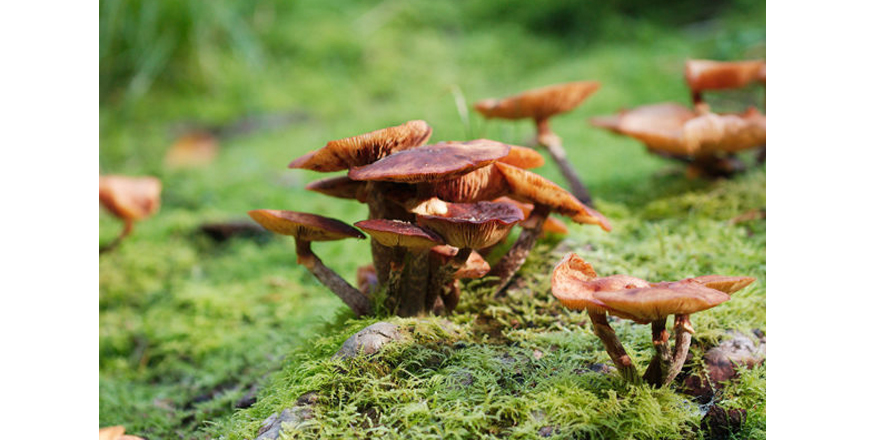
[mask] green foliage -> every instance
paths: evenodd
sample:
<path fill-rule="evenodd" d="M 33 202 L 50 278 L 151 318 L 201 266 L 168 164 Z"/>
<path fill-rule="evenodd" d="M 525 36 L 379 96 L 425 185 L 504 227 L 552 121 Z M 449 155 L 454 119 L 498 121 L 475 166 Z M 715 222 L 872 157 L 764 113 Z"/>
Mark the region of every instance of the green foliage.
<path fill-rule="evenodd" d="M 627 273 L 651 279 L 673 279 L 707 273 L 753 275 L 760 280 L 718 308 L 694 316 L 696 351 L 717 341 L 726 329 L 765 328 L 765 228 L 762 220 L 731 224 L 732 217 L 764 207 L 764 173 L 761 169 L 725 182 L 686 181 L 676 165 L 646 153 L 640 143 L 585 126 L 585 118 L 649 102 L 688 99 L 680 73 L 685 57 L 744 57 L 763 51 L 763 4 L 731 2 L 714 21 L 680 30 L 663 26 L 703 17 L 655 10 L 668 18 L 613 13 L 612 7 L 642 4 L 636 1 L 607 5 L 518 2 L 513 14 L 536 13 L 528 20 L 506 19 L 495 4 L 472 2 L 201 2 L 125 2 L 101 1 L 101 168 L 104 173 L 153 174 L 163 179 L 163 204 L 159 214 L 136 225 L 134 233 L 115 251 L 100 258 L 100 425 L 125 424 L 128 432 L 151 438 L 252 438 L 264 417 L 292 405 L 305 391 L 321 390 L 316 420 L 301 427 L 303 434 L 423 436 L 534 438 L 542 427 L 559 438 L 698 437 L 699 414 L 691 401 L 678 392 L 626 386 L 612 376 L 592 372 L 587 366 L 608 361 L 584 314 L 565 311 L 549 294 L 549 272 L 565 251 L 577 251 L 602 274 Z M 216 244 L 195 232 L 200 223 L 243 217 L 249 209 L 272 208 L 315 212 L 351 223 L 366 217 L 364 206 L 304 191 L 305 183 L 326 175 L 284 168 L 290 160 L 328 141 L 421 117 L 434 126 L 434 141 L 486 137 L 514 143 L 526 143 L 535 129 L 527 122 L 488 121 L 455 107 L 456 93 L 469 104 L 480 98 L 506 95 L 530 87 L 577 79 L 599 79 L 604 87 L 574 113 L 554 118 L 553 126 L 614 229 L 611 234 L 572 224 L 570 237 L 540 242 L 508 297 L 496 301 L 480 279 L 468 284 L 458 313 L 447 318 L 461 330 L 451 335 L 435 324 L 394 320 L 418 330 L 411 340 L 388 349 L 377 363 L 360 359 L 344 362 L 329 359 L 346 337 L 376 320 L 350 320 L 341 303 L 295 262 L 292 241 L 281 236 Z M 162 168 L 162 158 L 179 125 L 223 125 L 248 116 L 294 111 L 303 117 L 278 130 L 221 139 L 218 158 L 209 168 L 173 171 Z M 720 404 L 749 411 L 744 438 L 762 438 L 765 427 L 764 369 L 746 371 Z M 314 250 L 331 267 L 353 283 L 356 268 L 370 260 L 366 242 L 315 243 Z M 613 323 L 636 361 L 644 368 L 652 353 L 647 327 Z M 99 225 L 102 244 L 117 236 L 122 225 L 102 212 Z M 599 28 L 557 25 L 557 21 L 593 13 Z M 563 179 L 550 163 L 536 172 L 561 183 Z"/>

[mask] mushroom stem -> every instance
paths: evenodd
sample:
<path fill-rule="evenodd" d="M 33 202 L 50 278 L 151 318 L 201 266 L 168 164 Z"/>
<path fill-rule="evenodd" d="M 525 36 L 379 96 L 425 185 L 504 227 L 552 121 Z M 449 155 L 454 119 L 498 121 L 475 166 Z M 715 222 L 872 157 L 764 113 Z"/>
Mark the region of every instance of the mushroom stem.
<path fill-rule="evenodd" d="M 426 301 L 429 276 L 428 250 L 420 250 L 407 251 L 404 257 L 401 275 L 402 279 L 398 284 L 397 289 L 391 294 L 396 300 L 396 315 L 405 317 L 418 315 L 427 310 L 431 310 L 434 300 Z"/>
<path fill-rule="evenodd" d="M 663 382 L 663 385 L 671 384 L 682 369 L 688 353 L 692 338 L 693 329 L 689 319 L 689 315 L 676 315 L 673 328 L 675 335 L 675 352 L 668 372 Z"/>
<path fill-rule="evenodd" d="M 542 231 L 542 227 L 550 212 L 550 207 L 542 204 L 536 205 L 526 221 L 522 223 L 523 228 L 516 242 L 498 263 L 493 266 L 489 275 L 499 277 L 497 284 L 495 295 L 496 298 L 503 296 L 503 292 L 515 274 L 524 263 Z"/>
<path fill-rule="evenodd" d="M 121 243 L 123 239 L 127 237 L 133 230 L 134 221 L 130 219 L 125 219 L 124 227 L 120 235 L 111 242 L 106 245 L 99 248 L 99 254 L 104 254 L 102 253 L 108 252 L 114 249 Z"/>
<path fill-rule="evenodd" d="M 642 378 L 647 382 L 656 386 L 662 385 L 668 374 L 673 358 L 668 342 L 669 338 L 669 334 L 666 329 L 667 316 L 658 320 L 652 321 L 652 342 L 655 349 L 655 355 L 645 372 Z"/>
<path fill-rule="evenodd" d="M 442 300 L 446 313 L 450 313 L 454 310 L 458 303 L 460 295 L 460 290 L 454 276 L 456 271 L 466 263 L 472 251 L 470 248 L 461 248 L 449 262 L 439 267 L 432 273 L 428 289 L 428 294 L 426 298 L 426 307 L 432 309 L 438 297 Z"/>
<path fill-rule="evenodd" d="M 640 379 L 636 368 L 617 337 L 616 333 L 607 321 L 607 317 L 605 313 L 599 313 L 589 312 L 589 316 L 592 322 L 594 333 L 599 337 L 611 359 L 623 378 L 629 382 L 638 383 Z"/>
<path fill-rule="evenodd" d="M 582 182 L 571 164 L 568 160 L 560 138 L 550 128 L 548 119 L 536 120 L 538 132 L 538 143 L 546 148 L 568 182 L 571 189 L 571 193 L 584 204 L 592 208 L 593 202 L 588 190 Z"/>
<path fill-rule="evenodd" d="M 297 262 L 307 268 L 314 276 L 334 293 L 347 305 L 352 309 L 356 316 L 360 316 L 370 313 L 372 309 L 371 305 L 367 297 L 332 270 L 324 265 L 322 261 L 313 253 L 310 246 L 312 242 L 296 239 L 296 244 Z"/>

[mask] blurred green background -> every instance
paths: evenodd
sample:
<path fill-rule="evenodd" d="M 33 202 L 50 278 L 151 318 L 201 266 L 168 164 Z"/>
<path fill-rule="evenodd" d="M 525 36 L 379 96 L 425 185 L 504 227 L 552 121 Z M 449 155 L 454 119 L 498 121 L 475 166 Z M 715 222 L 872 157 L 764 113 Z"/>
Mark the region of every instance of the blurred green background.
<path fill-rule="evenodd" d="M 133 236 L 100 261 L 101 425 L 125 424 L 157 438 L 188 437 L 214 419 L 228 415 L 292 351 L 343 310 L 341 304 L 294 263 L 292 243 L 281 239 L 240 240 L 218 245 L 195 232 L 202 222 L 244 217 L 248 209 L 269 208 L 313 212 L 352 222 L 366 218 L 363 206 L 306 192 L 304 184 L 326 175 L 285 167 L 293 159 L 332 140 L 421 118 L 434 127 L 432 142 L 484 137 L 522 145 L 534 134 L 531 122 L 486 121 L 469 109 L 477 99 L 506 96 L 529 88 L 575 80 L 599 80 L 603 87 L 574 112 L 556 117 L 552 124 L 601 209 L 612 218 L 657 200 L 707 185 L 667 175 L 677 167 L 645 152 L 640 143 L 589 127 L 586 118 L 642 104 L 663 101 L 689 102 L 682 69 L 685 58 L 735 59 L 764 57 L 765 19 L 763 0 L 653 2 L 646 0 L 590 1 L 362 1 L 100 0 L 100 168 L 102 173 L 158 176 L 164 183 L 162 210 L 136 226 Z M 168 170 L 162 159 L 178 135 L 192 129 L 220 131 L 218 158 L 207 167 Z M 356 266 L 370 261 L 366 244 L 329 242 L 315 248 L 326 262 L 352 281 Z M 99 218 L 102 244 L 118 234 L 122 226 L 102 210 Z M 763 192 L 758 201 L 731 201 L 724 215 L 762 206 Z M 565 181 L 550 161 L 537 172 L 560 183 Z M 577 226 L 572 233 L 589 238 L 599 232 Z"/>

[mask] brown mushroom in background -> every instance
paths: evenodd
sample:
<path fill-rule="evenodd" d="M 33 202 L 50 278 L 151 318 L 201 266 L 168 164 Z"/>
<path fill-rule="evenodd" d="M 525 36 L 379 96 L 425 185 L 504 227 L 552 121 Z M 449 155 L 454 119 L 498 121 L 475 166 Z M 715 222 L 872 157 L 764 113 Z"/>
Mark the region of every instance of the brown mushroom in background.
<path fill-rule="evenodd" d="M 519 119 L 528 118 L 535 120 L 537 128 L 537 143 L 547 148 L 571 187 L 571 191 L 584 204 L 592 207 L 592 199 L 566 156 L 561 140 L 550 128 L 549 119 L 554 115 L 571 111 L 579 105 L 599 88 L 600 84 L 594 81 L 575 82 L 553 85 L 524 92 L 518 95 L 502 99 L 487 99 L 475 103 L 475 109 L 487 118 Z"/>
<path fill-rule="evenodd" d="M 766 83 L 766 64 L 764 60 L 754 60 L 729 62 L 706 60 L 687 60 L 685 64 L 685 77 L 692 94 L 692 98 L 695 108 L 703 103 L 702 92 L 708 90 L 723 90 L 743 88 L 753 83 Z"/>
<path fill-rule="evenodd" d="M 701 114 L 675 103 L 663 103 L 643 106 L 630 110 L 625 110 L 616 115 L 593 118 L 591 124 L 642 141 L 651 152 L 688 163 L 692 173 L 703 174 L 709 176 L 728 176 L 742 167 L 731 154 L 741 151 L 762 146 L 766 141 L 766 117 L 753 108 L 741 114 L 719 114 L 711 113 Z"/>
<path fill-rule="evenodd" d="M 711 308 L 728 300 L 729 294 L 746 286 L 755 279 L 747 277 L 725 277 L 714 275 L 693 278 L 672 282 L 650 283 L 634 277 L 623 275 L 599 278 L 592 266 L 574 253 L 569 253 L 554 269 L 551 283 L 553 294 L 568 308 L 588 311 L 596 334 L 600 337 L 612 360 L 625 378 L 632 381 L 638 377 L 635 367 L 607 321 L 606 313 L 643 324 L 651 323 L 655 355 L 643 377 L 650 384 L 660 386 L 670 384 L 681 370 L 688 352 L 693 331 L 689 318 L 690 314 Z M 675 353 L 671 352 L 668 342 L 669 335 L 666 329 L 666 322 L 669 315 L 675 315 L 674 329 L 676 336 Z M 726 291 L 708 287 L 715 286 Z"/>
<path fill-rule="evenodd" d="M 428 255 L 431 248 L 444 243 L 443 239 L 433 232 L 407 222 L 385 219 L 370 219 L 354 224 L 384 246 L 393 249 L 394 255 L 390 263 L 390 273 L 388 287 L 389 309 L 399 316 L 414 316 L 433 307 L 434 298 L 426 299 L 429 288 L 430 272 Z"/>
<path fill-rule="evenodd" d="M 268 230 L 278 234 L 292 236 L 296 243 L 297 262 L 307 268 L 320 281 L 332 291 L 359 316 L 369 313 L 372 309 L 367 297 L 326 266 L 311 250 L 311 241 L 331 241 L 349 238 L 365 239 L 365 237 L 360 231 L 338 220 L 311 214 L 289 211 L 260 209 L 247 212 L 251 218 Z"/>
<path fill-rule="evenodd" d="M 160 196 L 162 188 L 161 181 L 154 177 L 132 177 L 117 175 L 99 176 L 99 201 L 112 215 L 124 221 L 124 228 L 121 234 L 111 243 L 100 248 L 99 253 L 103 253 L 114 249 L 127 236 L 132 232 L 134 223 L 150 216 L 157 212 L 160 206 Z"/>
<path fill-rule="evenodd" d="M 219 148 L 218 140 L 215 135 L 208 131 L 192 131 L 184 134 L 177 138 L 173 145 L 168 150 L 164 158 L 164 165 L 169 168 L 174 169 L 203 167 L 211 163 L 217 155 Z"/>

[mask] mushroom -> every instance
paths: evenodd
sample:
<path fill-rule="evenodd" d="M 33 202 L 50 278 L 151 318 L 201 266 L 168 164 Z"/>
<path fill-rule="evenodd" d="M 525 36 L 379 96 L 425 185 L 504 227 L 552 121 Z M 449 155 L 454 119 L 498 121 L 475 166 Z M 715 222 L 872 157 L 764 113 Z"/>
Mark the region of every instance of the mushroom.
<path fill-rule="evenodd" d="M 688 163 L 691 172 L 712 176 L 730 175 L 738 169 L 732 154 L 747 149 L 758 147 L 766 143 L 766 117 L 752 107 L 742 114 L 721 114 L 709 113 L 701 114 L 675 103 L 662 103 L 639 107 L 631 110 L 625 110 L 614 116 L 606 116 L 591 119 L 592 124 L 642 141 L 651 152 Z"/>
<path fill-rule="evenodd" d="M 766 64 L 764 60 L 753 60 L 729 62 L 706 60 L 687 60 L 685 64 L 685 78 L 691 91 L 693 104 L 696 108 L 700 108 L 703 103 L 702 92 L 708 90 L 721 90 L 742 88 L 757 82 L 766 83 Z"/>
<path fill-rule="evenodd" d="M 444 238 L 447 244 L 460 249 L 448 264 L 441 266 L 432 282 L 432 288 L 446 289 L 454 278 L 454 274 L 467 262 L 473 249 L 479 249 L 493 245 L 504 238 L 513 226 L 524 219 L 522 211 L 513 204 L 500 202 L 479 202 L 473 203 L 447 203 L 447 212 L 442 215 L 417 215 L 418 223 L 434 231 Z M 448 310 L 452 309 L 457 301 L 456 297 L 452 305 L 444 298 Z M 439 295 L 443 297 L 442 291 Z"/>
<path fill-rule="evenodd" d="M 266 229 L 277 234 L 293 236 L 296 244 L 297 263 L 306 267 L 320 281 L 332 291 L 359 316 L 369 313 L 372 309 L 368 298 L 323 263 L 311 250 L 311 241 L 333 241 L 348 238 L 364 239 L 365 237 L 360 231 L 338 220 L 312 214 L 289 211 L 261 209 L 249 211 L 249 216 Z"/>
<path fill-rule="evenodd" d="M 475 109 L 487 118 L 519 119 L 528 118 L 535 120 L 537 128 L 537 143 L 547 148 L 571 187 L 572 193 L 584 204 L 592 207 L 592 200 L 588 191 L 567 159 L 561 140 L 550 128 L 549 119 L 554 115 L 571 111 L 579 105 L 599 88 L 600 84 L 594 81 L 581 81 L 554 85 L 530 90 L 514 96 L 502 99 L 487 99 L 475 103 Z"/>
<path fill-rule="evenodd" d="M 631 381 L 638 381 L 637 370 L 607 320 L 607 313 L 642 324 L 651 323 L 655 355 L 643 377 L 649 384 L 660 386 L 670 384 L 681 370 L 688 352 L 693 331 L 689 318 L 691 314 L 711 308 L 728 300 L 730 294 L 753 282 L 755 278 L 745 277 L 724 277 L 713 275 L 671 282 L 651 283 L 635 277 L 621 275 L 599 278 L 592 266 L 574 253 L 568 253 L 554 270 L 551 282 L 553 295 L 568 308 L 578 310 L 587 310 L 593 324 L 594 331 L 601 340 L 611 358 L 624 378 Z M 666 329 L 666 322 L 669 315 L 675 315 L 674 329 L 676 336 L 675 353 L 671 351 L 668 343 L 669 335 Z"/>
<path fill-rule="evenodd" d="M 112 242 L 100 248 L 99 253 L 103 253 L 114 249 L 126 237 L 131 233 L 135 222 L 153 215 L 160 208 L 160 197 L 162 186 L 161 181 L 154 177 L 131 177 L 119 175 L 107 175 L 99 177 L 99 201 L 112 215 L 124 221 L 124 228 L 120 235 Z"/>
<path fill-rule="evenodd" d="M 193 168 L 203 167 L 209 165 L 215 158 L 219 150 L 219 146 L 217 137 L 209 131 L 197 130 L 185 133 L 179 137 L 169 149 L 164 158 L 164 165 L 170 169 Z"/>
<path fill-rule="evenodd" d="M 372 219 L 354 223 L 358 227 L 383 246 L 394 249 L 394 256 L 390 262 L 389 303 L 388 308 L 400 316 L 414 316 L 425 310 L 429 310 L 433 307 L 434 299 L 426 300 L 430 275 L 428 255 L 431 248 L 439 244 L 443 244 L 443 240 L 435 233 L 408 222 L 385 219 Z"/>

